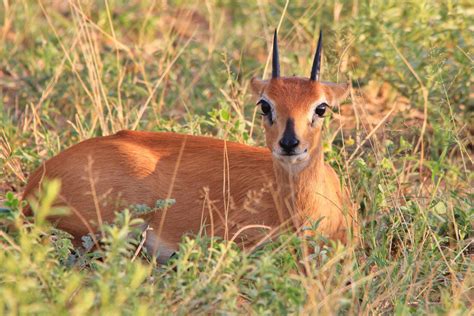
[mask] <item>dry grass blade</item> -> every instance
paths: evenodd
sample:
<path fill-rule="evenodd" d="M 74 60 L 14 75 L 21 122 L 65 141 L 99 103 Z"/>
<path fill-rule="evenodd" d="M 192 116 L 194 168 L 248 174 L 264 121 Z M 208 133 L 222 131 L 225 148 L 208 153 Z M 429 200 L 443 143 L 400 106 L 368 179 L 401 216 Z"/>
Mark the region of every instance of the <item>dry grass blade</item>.
<path fill-rule="evenodd" d="M 348 160 L 348 163 L 351 163 L 356 156 L 359 152 L 360 150 L 369 139 L 374 136 L 377 130 L 382 126 L 395 110 L 396 108 L 397 107 L 393 107 L 383 118 L 369 133 L 356 148 L 352 153 Z"/>
<path fill-rule="evenodd" d="M 157 90 L 161 84 L 164 78 L 165 78 L 176 62 L 184 52 L 192 40 L 194 38 L 191 36 L 186 42 L 176 55 L 169 63 L 163 72 L 161 76 L 156 82 L 153 87 L 147 99 L 143 105 L 140 108 L 138 112 L 137 117 L 133 125 L 132 126 L 132 130 L 136 130 L 138 126 L 142 117 L 146 110 L 149 104 L 152 100 Z"/>
<path fill-rule="evenodd" d="M 12 157 L 12 150 L 10 144 L 8 143 L 8 139 L 4 131 L 2 131 L 2 135 L 0 139 L 0 159 L 3 165 L 7 167 L 22 183 L 26 183 L 26 178 L 22 170 L 20 160 L 16 157 Z"/>

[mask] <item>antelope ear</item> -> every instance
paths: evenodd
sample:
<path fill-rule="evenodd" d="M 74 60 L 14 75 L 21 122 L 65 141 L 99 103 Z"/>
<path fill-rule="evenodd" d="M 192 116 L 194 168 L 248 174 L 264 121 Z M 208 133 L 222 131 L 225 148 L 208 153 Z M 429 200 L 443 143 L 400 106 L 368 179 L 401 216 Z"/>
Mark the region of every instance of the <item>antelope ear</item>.
<path fill-rule="evenodd" d="M 253 93 L 256 97 L 260 97 L 263 91 L 267 85 L 268 84 L 268 80 L 264 80 L 253 77 L 250 82 L 250 85 Z"/>
<path fill-rule="evenodd" d="M 335 105 L 339 104 L 340 101 L 342 101 L 348 97 L 350 90 L 350 84 L 348 83 L 339 83 L 341 84 L 325 82 L 324 83 L 320 83 L 324 86 L 326 97 L 328 98 L 331 105 Z"/>

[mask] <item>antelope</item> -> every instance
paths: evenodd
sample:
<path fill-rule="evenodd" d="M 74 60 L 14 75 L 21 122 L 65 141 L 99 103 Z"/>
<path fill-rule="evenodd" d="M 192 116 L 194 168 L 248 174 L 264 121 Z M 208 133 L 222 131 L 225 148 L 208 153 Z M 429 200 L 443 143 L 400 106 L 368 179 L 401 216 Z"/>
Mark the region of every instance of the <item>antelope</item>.
<path fill-rule="evenodd" d="M 62 186 L 56 203 L 72 210 L 69 215 L 50 218 L 57 226 L 73 235 L 75 244 L 79 243 L 81 236 L 97 231 L 101 223 L 113 221 L 115 212 L 134 204 L 154 205 L 158 199 L 175 198 L 175 205 L 142 216 L 148 228 L 145 246 L 157 256 L 158 261 L 164 262 L 175 252 L 183 235 L 204 232 L 209 235 L 235 240 L 243 247 L 252 247 L 288 228 L 298 230 L 318 220 L 317 232 L 343 243 L 348 243 L 357 227 L 355 210 L 349 200 L 347 191 L 341 184 L 337 174 L 324 160 L 321 135 L 324 117 L 329 108 L 348 96 L 349 84 L 323 83 L 320 79 L 322 36 L 320 32 L 310 77 L 281 77 L 280 71 L 277 34 L 276 29 L 273 37 L 272 76 L 267 80 L 251 78 L 251 86 L 261 110 L 265 132 L 266 148 L 253 146 L 207 137 L 163 132 L 121 131 L 113 135 L 89 139 L 73 146 L 43 163 L 29 178 L 23 197 L 30 200 L 45 179 L 59 178 Z"/>

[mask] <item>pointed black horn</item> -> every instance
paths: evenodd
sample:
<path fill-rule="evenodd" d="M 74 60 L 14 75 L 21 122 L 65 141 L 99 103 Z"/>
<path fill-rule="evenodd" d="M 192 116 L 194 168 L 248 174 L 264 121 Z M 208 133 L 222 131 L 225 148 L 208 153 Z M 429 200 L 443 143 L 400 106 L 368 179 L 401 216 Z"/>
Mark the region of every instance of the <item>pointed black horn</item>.
<path fill-rule="evenodd" d="M 273 47 L 272 66 L 272 78 L 276 78 L 280 77 L 280 70 L 279 59 L 278 46 L 277 31 L 275 28 L 273 43 Z"/>
<path fill-rule="evenodd" d="M 320 30 L 319 38 L 317 46 L 317 49 L 314 58 L 311 73 L 310 80 L 315 81 L 319 81 L 320 79 L 320 69 L 321 61 L 322 41 L 322 30 Z"/>

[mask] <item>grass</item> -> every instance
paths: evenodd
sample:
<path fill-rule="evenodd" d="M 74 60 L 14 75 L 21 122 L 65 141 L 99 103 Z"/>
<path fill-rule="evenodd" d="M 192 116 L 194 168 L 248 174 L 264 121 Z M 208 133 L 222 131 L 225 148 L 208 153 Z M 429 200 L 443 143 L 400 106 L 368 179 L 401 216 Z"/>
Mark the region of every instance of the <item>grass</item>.
<path fill-rule="evenodd" d="M 473 288 L 473 178 L 472 28 L 473 5 L 468 1 L 358 1 L 278 2 L 258 1 L 244 4 L 233 1 L 179 2 L 137 1 L 4 1 L 0 6 L 0 116 L 1 134 L 0 229 L 0 314 L 190 314 L 451 314 L 472 314 Z M 73 249 L 68 235 L 53 228 L 43 217 L 61 211 L 51 206 L 59 184 L 53 181 L 38 201 L 36 220 L 22 218 L 20 198 L 27 177 L 40 163 L 81 140 L 126 129 L 204 134 L 255 145 L 263 145 L 263 134 L 248 87 L 250 77 L 267 74 L 272 30 L 280 24 L 280 50 L 283 75 L 308 75 L 319 29 L 323 27 L 325 38 L 323 80 L 353 82 L 352 97 L 325 123 L 325 157 L 348 183 L 362 220 L 362 245 L 345 247 L 333 243 L 317 248 L 308 259 L 302 255 L 303 240 L 288 234 L 251 254 L 240 251 L 234 244 L 201 236 L 183 238 L 178 256 L 166 265 L 157 265 L 143 252 L 135 253 L 141 238 L 132 209 L 118 214 L 115 223 L 104 226 L 103 247 L 91 251 L 91 240 L 85 237 L 83 250 Z"/>

